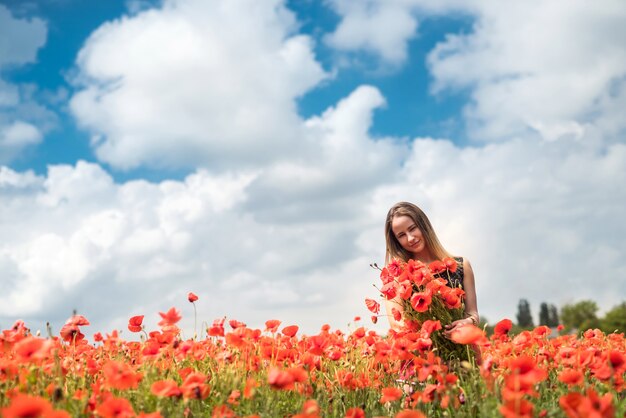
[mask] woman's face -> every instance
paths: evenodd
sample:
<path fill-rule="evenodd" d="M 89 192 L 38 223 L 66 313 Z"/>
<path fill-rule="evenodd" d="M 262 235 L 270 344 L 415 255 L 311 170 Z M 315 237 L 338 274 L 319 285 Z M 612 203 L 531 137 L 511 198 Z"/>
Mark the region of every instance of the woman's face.
<path fill-rule="evenodd" d="M 404 215 L 400 216 L 396 216 L 392 219 L 391 228 L 393 233 L 400 244 L 405 250 L 417 257 L 425 252 L 426 248 L 426 244 L 423 239 L 423 236 L 421 231 L 411 217 Z"/>

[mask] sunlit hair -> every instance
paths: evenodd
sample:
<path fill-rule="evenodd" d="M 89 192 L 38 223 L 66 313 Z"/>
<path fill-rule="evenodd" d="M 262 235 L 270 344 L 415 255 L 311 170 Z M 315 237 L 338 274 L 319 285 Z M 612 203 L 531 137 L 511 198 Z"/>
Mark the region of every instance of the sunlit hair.
<path fill-rule="evenodd" d="M 392 230 L 392 222 L 395 217 L 404 216 L 410 217 L 421 231 L 425 244 L 432 256 L 440 260 L 452 256 L 441 244 L 428 218 L 422 210 L 417 206 L 408 202 L 399 202 L 392 206 L 387 215 L 385 226 L 386 248 L 386 264 L 392 259 L 396 258 L 407 261 L 411 258 L 411 254 L 402 247 Z"/>

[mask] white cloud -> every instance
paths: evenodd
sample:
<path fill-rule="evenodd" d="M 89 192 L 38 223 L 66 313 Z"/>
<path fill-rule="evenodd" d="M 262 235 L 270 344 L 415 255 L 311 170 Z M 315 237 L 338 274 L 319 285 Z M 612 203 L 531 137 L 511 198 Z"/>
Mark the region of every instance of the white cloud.
<path fill-rule="evenodd" d="M 39 143 L 42 139 L 42 134 L 40 130 L 31 124 L 21 121 L 17 121 L 9 125 L 0 126 L 0 156 L 0 162 L 5 162 L 10 160 L 21 151 L 28 146 Z"/>
<path fill-rule="evenodd" d="M 623 85 L 626 74 L 626 31 L 622 23 L 626 15 L 626 5 L 619 1 L 610 1 L 594 7 L 583 1 L 566 2 L 519 2 L 505 5 L 497 2 L 487 2 L 480 10 L 472 33 L 450 36 L 429 54 L 429 65 L 435 80 L 434 90 L 470 88 L 472 101 L 465 111 L 474 138 L 481 140 L 500 140 L 535 133 L 545 139 L 580 138 L 585 130 L 595 128 L 605 130 L 604 121 L 597 117 L 613 110 L 616 103 L 606 98 L 623 95 Z M 618 130 L 623 130 L 626 126 L 622 123 Z"/>
<path fill-rule="evenodd" d="M 371 86 L 361 86 L 335 106 L 328 109 L 320 116 L 314 116 L 305 122 L 309 152 L 306 158 L 295 159 L 289 162 L 281 162 L 267 168 L 264 175 L 256 180 L 247 205 L 261 219 L 281 219 L 285 221 L 308 219 L 315 221 L 345 220 L 347 207 L 353 206 L 355 197 L 363 199 L 376 185 L 391 182 L 402 161 L 402 154 L 406 148 L 392 138 L 372 138 L 369 134 L 374 110 L 383 106 L 385 101 L 378 89 Z"/>
<path fill-rule="evenodd" d="M 55 117 L 51 112 L 40 105 L 32 98 L 32 87 L 24 85 L 14 84 L 2 79 L 2 70 L 16 67 L 35 62 L 38 50 L 45 44 L 47 33 L 47 26 L 45 22 L 38 18 L 23 19 L 15 18 L 6 6 L 0 4 L 0 50 L 0 164 L 9 162 L 20 155 L 26 149 L 41 142 L 43 138 L 43 131 L 52 124 Z"/>
<path fill-rule="evenodd" d="M 620 302 L 626 292 L 626 283 L 609 279 L 619 275 L 619 255 L 626 230 L 619 221 L 626 196 L 623 188 L 614 186 L 626 184 L 626 147 L 622 144 L 592 146 L 562 142 L 547 143 L 535 140 L 517 141 L 480 148 L 459 149 L 444 141 L 417 140 L 413 148 L 413 159 L 406 164 L 406 190 L 411 190 L 407 198 L 422 203 L 435 219 L 444 243 L 453 251 L 464 254 L 472 260 L 476 271 L 480 303 L 486 316 L 493 320 L 511 313 L 519 298 L 527 297 L 536 309 L 543 300 L 559 305 L 583 298 L 593 298 L 607 308 Z M 596 280 L 602 280 L 607 286 L 597 286 Z"/>
<path fill-rule="evenodd" d="M 380 58 L 382 62 L 396 66 L 404 64 L 408 57 L 408 43 L 418 36 L 419 21 L 426 17 L 435 16 L 439 17 L 452 13 L 458 18 L 459 13 L 468 14 L 474 14 L 479 2 L 472 2 L 456 0 L 440 0 L 435 2 L 427 0 L 328 0 L 327 5 L 341 18 L 334 32 L 327 35 L 325 39 L 328 45 L 344 53 L 365 52 Z"/>
<path fill-rule="evenodd" d="M 0 318 L 30 317 L 36 326 L 47 319 L 59 324 L 74 306 L 93 321 L 95 329 L 125 328 L 126 319 L 133 314 L 148 314 L 149 327 L 157 323 L 156 312 L 177 305 L 185 311 L 189 331 L 192 316 L 184 295 L 190 290 L 200 295 L 199 317 L 202 322 L 226 315 L 259 327 L 271 317 L 301 325 L 305 332 L 315 332 L 324 321 L 343 329 L 353 316 L 369 317 L 362 298 L 376 296 L 377 273 L 368 267 L 370 262 L 383 262 L 383 223 L 388 206 L 402 199 L 416 202 L 429 214 L 444 244 L 453 252 L 469 257 L 475 267 L 480 312 L 492 321 L 514 316 L 519 298 L 528 298 L 535 309 L 543 301 L 559 305 L 586 297 L 600 302 L 605 309 L 617 303 L 626 292 L 625 283 L 610 278 L 619 277 L 621 248 L 626 231 L 619 221 L 626 199 L 626 171 L 626 145 L 583 138 L 580 142 L 517 140 L 475 148 L 459 148 L 447 140 L 419 138 L 409 145 L 399 139 L 374 139 L 367 133 L 373 110 L 384 104 L 384 98 L 373 87 L 363 86 L 322 114 L 307 121 L 308 142 L 318 144 L 317 154 L 286 167 L 279 162 L 261 169 L 228 172 L 217 176 L 201 169 L 181 181 L 115 183 L 99 165 L 81 162 L 74 166 L 51 166 L 46 177 L 0 169 L 0 216 L 10 221 L 0 224 L 0 233 L 7 238 L 0 246 L 0 271 L 5 278 L 0 298 Z M 376 328 L 385 330 L 384 318 Z"/>
<path fill-rule="evenodd" d="M 71 100 L 71 108 L 79 123 L 94 133 L 94 145 L 99 159 L 123 170 L 143 165 L 162 166 L 208 166 L 214 169 L 223 169 L 233 164 L 253 166 L 296 154 L 303 133 L 301 120 L 296 111 L 295 100 L 328 76 L 315 59 L 311 37 L 296 34 L 297 23 L 292 13 L 278 0 L 266 2 L 239 0 L 207 3 L 202 1 L 166 1 L 160 9 L 148 10 L 104 24 L 89 37 L 78 57 L 78 82 L 82 88 Z"/>
<path fill-rule="evenodd" d="M 325 41 L 332 47 L 342 51 L 364 50 L 376 53 L 385 61 L 397 65 L 403 63 L 407 57 L 408 41 L 417 35 L 417 20 L 410 12 L 405 5 L 394 1 L 379 2 L 375 1 L 354 1 L 334 0 L 329 3 L 343 17 L 337 29 L 326 37 Z"/>
<path fill-rule="evenodd" d="M 336 0 L 330 3 L 342 19 L 330 38 L 330 44 L 341 50 L 355 51 L 364 50 L 378 55 L 383 61 L 396 63 L 404 61 L 407 42 L 418 33 L 402 22 L 462 15 L 471 17 L 474 21 L 470 33 L 449 34 L 428 54 L 428 66 L 434 81 L 431 87 L 434 94 L 469 92 L 471 99 L 464 111 L 469 136 L 477 141 L 507 140 L 518 137 L 537 136 L 547 140 L 582 138 L 585 131 L 601 130 L 606 138 L 620 138 L 626 127 L 623 118 L 617 117 L 623 107 L 626 75 L 626 29 L 622 23 L 626 17 L 626 3 L 618 0 L 607 1 L 592 7 L 585 0 L 544 2 L 534 1 L 499 2 L 493 1 L 460 2 L 456 1 L 426 2 L 419 0 L 368 1 L 351 2 Z M 384 18 L 395 13 L 397 25 Z M 387 30 L 393 37 L 379 35 Z"/>
<path fill-rule="evenodd" d="M 341 324 L 355 315 L 341 307 L 343 289 L 327 294 L 337 280 L 345 280 L 348 288 L 361 278 L 346 269 L 358 250 L 354 240 L 364 218 L 351 219 L 354 207 L 368 202 L 371 185 L 390 182 L 399 165 L 403 148 L 390 139 L 373 139 L 368 134 L 373 111 L 386 102 L 379 91 L 371 86 L 363 86 L 318 117 L 313 117 L 302 126 L 308 149 L 317 151 L 300 159 L 300 164 L 276 163 L 263 169 L 226 173 L 216 177 L 201 169 L 182 181 L 164 181 L 158 184 L 136 181 L 117 185 L 99 165 L 80 162 L 75 166 L 50 166 L 47 177 L 34 177 L 32 173 L 21 174 L 4 167 L 0 181 L 5 190 L 5 217 L 17 221 L 3 227 L 14 239 L 3 244 L 4 263 L 0 263 L 15 285 L 5 292 L 2 315 L 8 316 L 17 311 L 24 315 L 61 317 L 69 304 L 94 312 L 94 318 L 105 318 L 103 300 L 112 299 L 149 312 L 164 308 L 163 304 L 184 301 L 185 292 L 192 290 L 212 301 L 201 313 L 209 318 L 227 314 L 247 320 L 260 318 L 255 312 L 262 310 L 269 317 L 289 318 L 296 306 L 306 310 L 293 318 L 310 330 L 320 325 L 311 314 L 321 307 L 335 306 L 342 311 Z M 241 301 L 242 307 L 232 307 L 235 300 Z M 37 288 L 37 292 L 25 292 L 30 288 Z"/>

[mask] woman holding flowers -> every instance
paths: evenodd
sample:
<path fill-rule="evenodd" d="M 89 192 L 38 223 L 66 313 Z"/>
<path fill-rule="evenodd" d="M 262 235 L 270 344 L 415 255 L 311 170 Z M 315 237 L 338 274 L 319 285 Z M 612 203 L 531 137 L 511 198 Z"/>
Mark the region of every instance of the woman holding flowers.
<path fill-rule="evenodd" d="M 429 220 L 423 211 L 414 204 L 406 202 L 398 202 L 388 212 L 385 225 L 386 247 L 386 264 L 389 265 L 394 260 L 400 260 L 406 263 L 413 260 L 427 266 L 443 265 L 441 269 L 447 274 L 441 276 L 447 280 L 447 285 L 452 288 L 461 288 L 464 293 L 464 318 L 455 320 L 445 326 L 443 332 L 448 337 L 456 330 L 464 325 L 469 324 L 478 325 L 479 319 L 473 269 L 468 260 L 461 257 L 453 258 L 441 244 Z M 386 299 L 386 308 L 391 327 L 395 331 L 400 331 L 403 327 L 403 302 L 399 294 L 394 297 Z"/>

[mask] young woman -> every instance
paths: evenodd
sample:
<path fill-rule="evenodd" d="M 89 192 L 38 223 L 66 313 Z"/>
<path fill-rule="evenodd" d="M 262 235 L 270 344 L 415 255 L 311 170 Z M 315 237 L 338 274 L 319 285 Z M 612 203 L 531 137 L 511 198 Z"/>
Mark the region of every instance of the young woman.
<path fill-rule="evenodd" d="M 446 251 L 439 241 L 428 218 L 421 209 L 412 203 L 404 202 L 399 202 L 389 210 L 385 225 L 386 247 L 386 265 L 394 258 L 400 259 L 406 262 L 410 259 L 415 259 L 427 264 L 436 260 L 441 260 L 452 255 Z M 468 324 L 478 325 L 479 319 L 473 269 L 468 260 L 461 257 L 454 257 L 459 264 L 456 272 L 448 278 L 453 286 L 461 286 L 465 293 L 465 318 L 453 322 L 445 327 L 444 334 L 449 337 L 450 333 L 458 327 Z M 394 320 L 391 309 L 395 308 L 402 312 L 402 305 L 399 299 L 385 300 L 390 325 L 393 330 L 398 331 L 402 328 L 402 322 Z"/>

